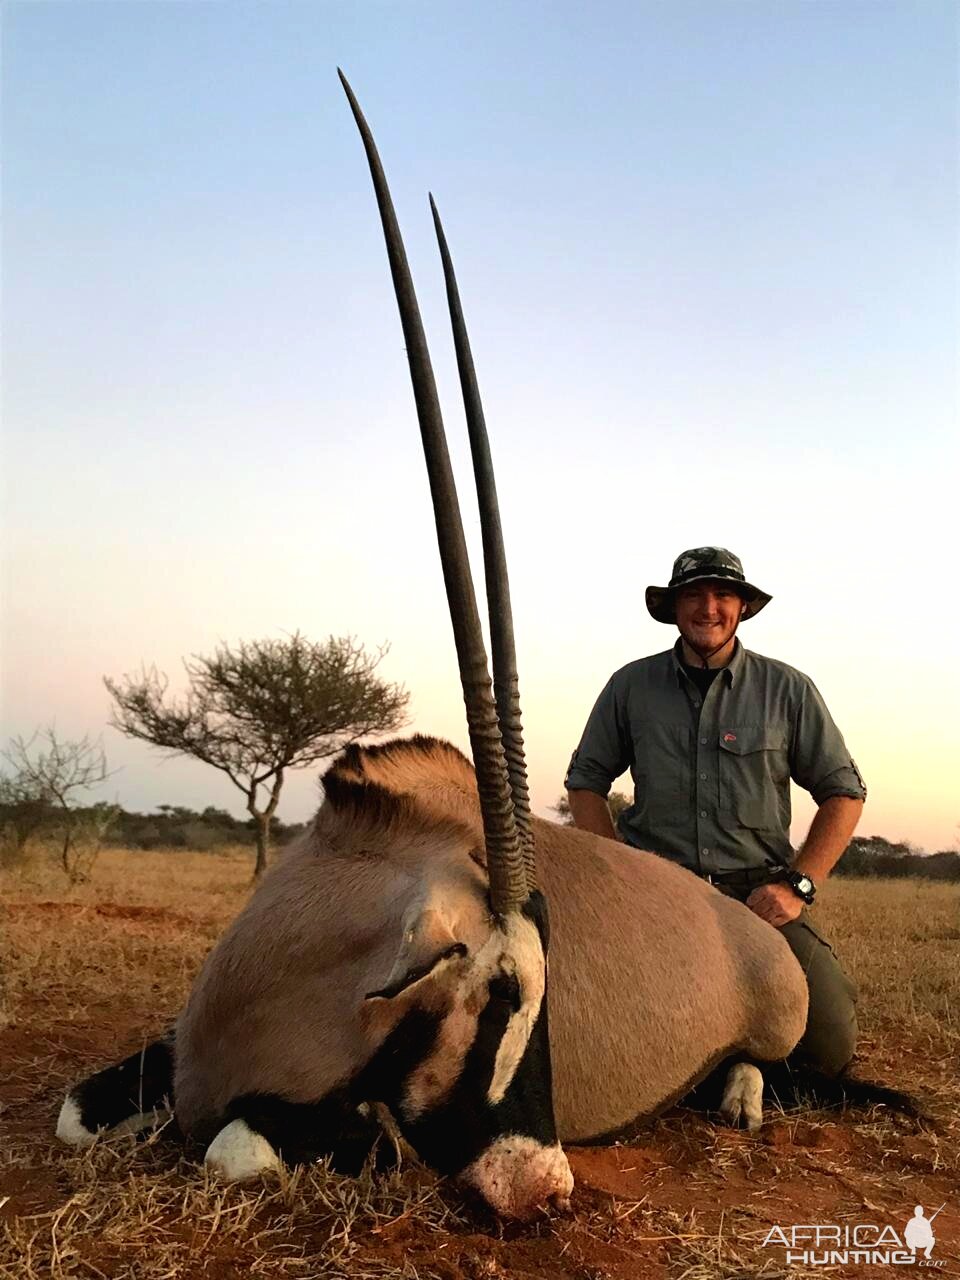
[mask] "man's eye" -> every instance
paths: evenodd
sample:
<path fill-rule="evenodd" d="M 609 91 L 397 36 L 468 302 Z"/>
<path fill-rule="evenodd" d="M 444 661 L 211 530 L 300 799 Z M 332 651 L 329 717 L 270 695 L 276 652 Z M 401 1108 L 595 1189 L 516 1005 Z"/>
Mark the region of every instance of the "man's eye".
<path fill-rule="evenodd" d="M 488 988 L 490 999 L 508 1004 L 514 1012 L 518 1011 L 521 1005 L 520 988 L 516 975 L 505 975 L 501 974 L 489 981 Z"/>

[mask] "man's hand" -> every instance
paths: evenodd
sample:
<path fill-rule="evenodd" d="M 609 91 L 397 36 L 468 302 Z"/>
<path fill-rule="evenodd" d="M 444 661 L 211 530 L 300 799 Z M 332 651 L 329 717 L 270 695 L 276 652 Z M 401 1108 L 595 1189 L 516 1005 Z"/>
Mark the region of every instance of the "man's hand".
<path fill-rule="evenodd" d="M 775 927 L 779 927 L 797 918 L 804 906 L 802 899 L 787 885 L 778 882 L 760 886 L 752 892 L 746 900 L 746 905 L 759 916 Z"/>

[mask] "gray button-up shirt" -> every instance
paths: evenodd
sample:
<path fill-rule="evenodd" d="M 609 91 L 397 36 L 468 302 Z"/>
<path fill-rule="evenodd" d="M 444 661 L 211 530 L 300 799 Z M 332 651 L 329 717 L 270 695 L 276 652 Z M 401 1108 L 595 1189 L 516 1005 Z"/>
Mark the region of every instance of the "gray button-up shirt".
<path fill-rule="evenodd" d="M 612 675 L 594 706 L 566 777 L 566 787 L 607 795 L 614 780 L 629 767 L 634 785 L 634 803 L 618 818 L 619 831 L 628 844 L 661 854 L 701 874 L 786 865 L 792 862 L 790 778 L 809 791 L 818 804 L 835 795 L 865 798 L 867 789 L 815 685 L 807 676 L 785 664 L 745 650 L 737 640 L 733 659 L 714 679 L 704 699 L 683 669 L 678 648 L 630 663 Z"/>

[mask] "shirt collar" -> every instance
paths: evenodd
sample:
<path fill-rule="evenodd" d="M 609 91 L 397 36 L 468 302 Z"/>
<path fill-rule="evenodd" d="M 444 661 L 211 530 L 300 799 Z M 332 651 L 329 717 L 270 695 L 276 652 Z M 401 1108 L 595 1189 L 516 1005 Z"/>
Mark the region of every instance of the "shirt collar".
<path fill-rule="evenodd" d="M 739 676 L 743 666 L 745 650 L 738 638 L 736 638 L 734 652 L 730 661 L 725 667 L 720 669 L 728 687 L 732 687 Z M 672 660 L 678 682 L 682 682 L 687 676 L 683 668 L 681 642 L 679 636 L 672 651 Z"/>

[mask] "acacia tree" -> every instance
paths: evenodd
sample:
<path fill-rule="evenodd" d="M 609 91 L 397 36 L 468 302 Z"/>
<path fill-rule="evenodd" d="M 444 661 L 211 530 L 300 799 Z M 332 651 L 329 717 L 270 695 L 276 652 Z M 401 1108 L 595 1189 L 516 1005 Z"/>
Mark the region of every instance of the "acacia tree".
<path fill-rule="evenodd" d="M 191 756 L 217 768 L 245 795 L 247 809 L 256 823 L 256 879 L 267 868 L 272 824 L 287 770 L 310 766 L 360 738 L 395 730 L 403 724 L 409 695 L 400 685 L 386 683 L 374 673 L 388 646 L 369 654 L 353 637 L 330 637 L 324 642 L 312 642 L 297 633 L 288 638 L 241 642 L 234 648 L 222 644 L 211 657 L 195 655 L 184 663 L 190 686 L 184 697 L 167 700 L 168 678 L 153 668 L 117 681 L 104 679 L 114 701 L 111 723 L 124 735 L 147 742 L 173 755 Z"/>

